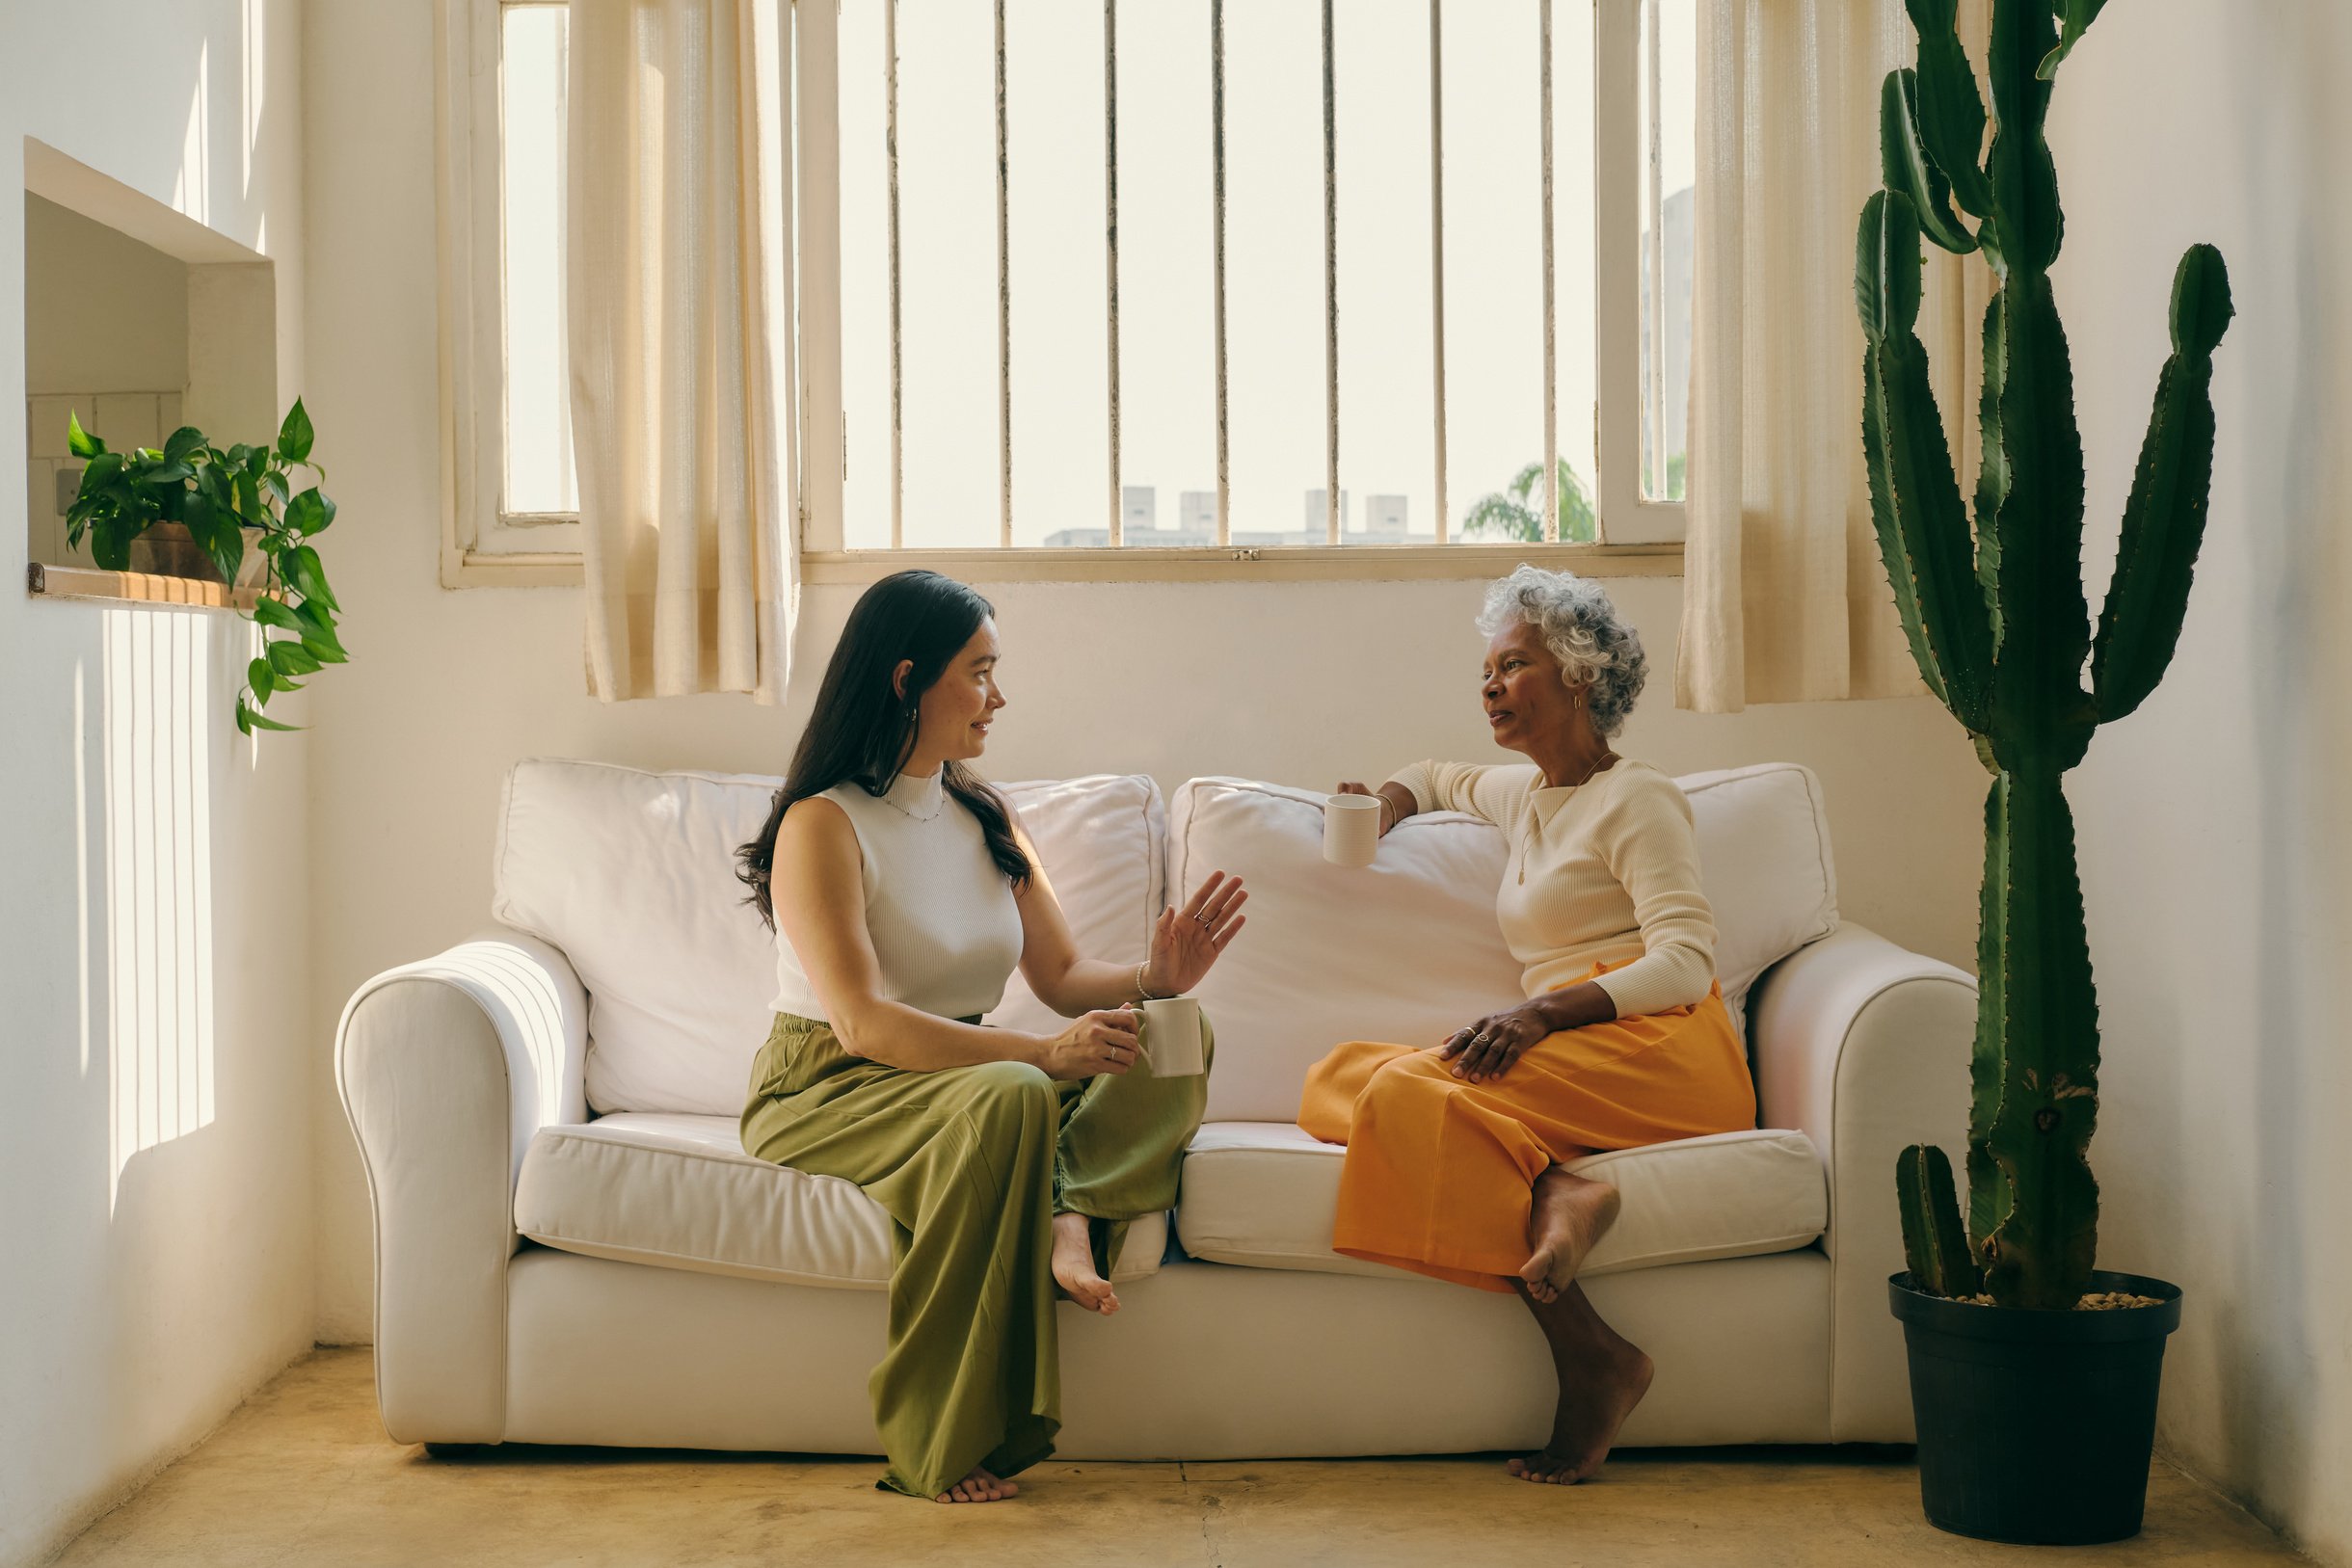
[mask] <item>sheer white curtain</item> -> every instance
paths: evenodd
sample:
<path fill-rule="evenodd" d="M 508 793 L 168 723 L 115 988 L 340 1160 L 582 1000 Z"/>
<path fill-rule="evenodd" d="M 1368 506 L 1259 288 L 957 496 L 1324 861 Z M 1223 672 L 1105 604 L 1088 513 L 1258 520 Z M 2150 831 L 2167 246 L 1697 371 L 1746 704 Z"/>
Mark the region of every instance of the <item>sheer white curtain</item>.
<path fill-rule="evenodd" d="M 1901 631 L 1872 529 L 1860 438 L 1861 340 L 1853 295 L 1855 241 L 1861 203 L 1881 183 L 1877 111 L 1884 72 L 1913 63 L 1914 41 L 1901 0 L 1700 0 L 1690 476 L 1682 627 L 1676 674 L 1678 706 L 1734 712 L 1749 704 L 1896 696 L 1923 690 Z M 1919 324 L 1964 494 L 1972 493 L 1976 460 L 1973 409 L 1987 282 L 1983 261 L 1928 249 L 1927 294 Z M 1962 38 L 1980 61 L 1988 36 L 1986 0 L 1962 0 Z"/>
<path fill-rule="evenodd" d="M 798 571 L 782 456 L 769 332 L 779 318 L 772 275 L 781 267 L 776 217 L 762 206 L 762 116 L 783 108 L 762 98 L 755 0 L 591 0 L 570 7 L 567 306 L 579 504 L 587 588 L 587 664 L 591 691 L 605 701 L 719 691 L 751 692 L 761 703 L 780 702 L 786 685 Z"/>

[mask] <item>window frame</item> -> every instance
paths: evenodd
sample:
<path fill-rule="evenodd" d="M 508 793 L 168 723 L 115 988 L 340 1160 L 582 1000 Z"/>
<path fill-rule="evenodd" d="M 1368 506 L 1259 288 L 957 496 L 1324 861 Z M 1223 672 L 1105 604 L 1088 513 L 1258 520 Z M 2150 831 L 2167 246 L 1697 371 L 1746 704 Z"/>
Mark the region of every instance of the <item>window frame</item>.
<path fill-rule="evenodd" d="M 436 9 L 437 90 L 440 137 L 437 145 L 441 475 L 441 578 L 443 586 L 567 586 L 584 583 L 576 514 L 510 514 L 502 508 L 504 447 L 504 352 L 501 225 L 502 159 L 500 95 L 501 18 L 509 4 L 568 6 L 570 0 L 443 0 Z"/>
<path fill-rule="evenodd" d="M 1686 508 L 1642 494 L 1641 327 L 1638 307 L 1608 309 L 1606 301 L 1639 302 L 1641 280 L 1641 0 L 1537 0 L 1542 27 L 1547 404 L 1558 395 L 1550 257 L 1551 28 L 1588 10 L 1594 32 L 1596 500 L 1602 543 L 1558 543 L 1556 516 L 1546 516 L 1551 541 L 1390 546 L 1023 547 L 847 549 L 843 544 L 838 7 L 786 0 L 792 23 L 778 30 L 788 127 L 785 230 L 793 282 L 790 396 L 799 408 L 781 438 L 798 456 L 794 507 L 804 581 L 856 585 L 918 566 L 975 581 L 1219 581 L 1484 578 L 1505 555 L 1596 575 L 1679 575 Z M 442 442 L 442 584 L 561 587 L 584 582 L 575 516 L 520 518 L 500 512 L 504 390 L 500 232 L 499 19 L 507 4 L 568 4 L 570 0 L 444 0 L 437 7 Z M 1557 418 L 1546 418 L 1547 468 L 1557 468 Z M 1116 483 L 1109 489 L 1111 539 L 1120 538 Z"/>

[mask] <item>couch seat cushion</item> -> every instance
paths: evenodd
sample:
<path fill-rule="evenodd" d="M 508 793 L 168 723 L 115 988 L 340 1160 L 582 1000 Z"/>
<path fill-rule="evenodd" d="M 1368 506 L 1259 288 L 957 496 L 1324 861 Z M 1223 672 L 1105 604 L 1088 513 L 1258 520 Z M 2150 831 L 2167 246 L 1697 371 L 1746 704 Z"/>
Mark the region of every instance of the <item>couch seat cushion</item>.
<path fill-rule="evenodd" d="M 887 1285 L 893 1262 L 892 1221 L 853 1182 L 776 1166 L 742 1152 L 736 1118 L 675 1113 L 619 1113 L 586 1124 L 547 1127 L 536 1135 L 525 1156 L 516 1194 L 516 1228 L 536 1242 L 574 1253 L 687 1270 L 838 1288 L 879 1289 Z M 1154 1215 L 1133 1223 L 1112 1278 L 1123 1283 L 1157 1272 L 1165 1242 L 1165 1216 Z"/>
<path fill-rule="evenodd" d="M 1777 1253 L 1808 1245 L 1827 1224 L 1827 1195 L 1819 1158 L 1808 1137 L 1798 1131 L 1757 1129 L 1589 1156 L 1566 1168 L 1618 1186 L 1623 1201 L 1619 1220 L 1590 1255 L 1584 1273 L 1602 1274 L 1678 1262 Z M 1192 1256 L 1216 1262 L 1292 1270 L 1394 1275 L 1393 1268 L 1334 1253 L 1331 1239 L 1344 1148 L 1320 1142 L 1293 1124 L 1219 1121 L 1204 1125 L 1189 1148 L 1176 1224 L 1183 1247 Z"/>

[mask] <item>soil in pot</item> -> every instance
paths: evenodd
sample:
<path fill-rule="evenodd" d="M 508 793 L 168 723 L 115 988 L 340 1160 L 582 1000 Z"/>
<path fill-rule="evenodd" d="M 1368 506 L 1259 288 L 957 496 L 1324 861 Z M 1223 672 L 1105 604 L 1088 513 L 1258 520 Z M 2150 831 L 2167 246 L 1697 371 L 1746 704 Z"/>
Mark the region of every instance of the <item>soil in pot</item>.
<path fill-rule="evenodd" d="M 2094 1275 L 2093 1295 L 2147 1298 L 2150 1304 L 2067 1312 L 2004 1308 L 1929 1295 L 1911 1289 L 1907 1272 L 1890 1278 L 1890 1302 L 1905 1326 L 1925 1513 L 1936 1527 L 1974 1538 L 2023 1544 L 2092 1544 L 2136 1535 L 2142 1522 L 2165 1339 L 2179 1322 L 2180 1291 L 2170 1284 L 2147 1277 L 2102 1272 Z"/>

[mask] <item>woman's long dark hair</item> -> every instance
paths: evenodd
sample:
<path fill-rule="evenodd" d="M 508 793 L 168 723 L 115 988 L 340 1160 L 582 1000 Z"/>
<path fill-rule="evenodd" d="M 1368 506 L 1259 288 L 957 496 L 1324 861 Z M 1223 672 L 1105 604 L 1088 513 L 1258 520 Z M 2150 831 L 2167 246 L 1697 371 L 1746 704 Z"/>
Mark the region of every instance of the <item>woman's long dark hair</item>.
<path fill-rule="evenodd" d="M 765 924 L 775 927 L 770 884 L 775 843 L 783 818 L 792 804 L 850 782 L 875 796 L 885 793 L 910 755 L 917 734 L 920 699 L 993 613 L 992 605 L 968 586 L 933 571 L 899 571 L 873 583 L 853 607 L 827 669 L 784 782 L 759 837 L 737 849 L 738 875 Z M 1015 888 L 1025 886 L 1032 868 L 1013 835 L 1007 809 L 993 789 L 965 764 L 949 759 L 943 765 L 943 784 L 979 822 L 991 858 Z M 896 695 L 892 678 L 900 661 L 912 661 L 905 697 Z"/>

